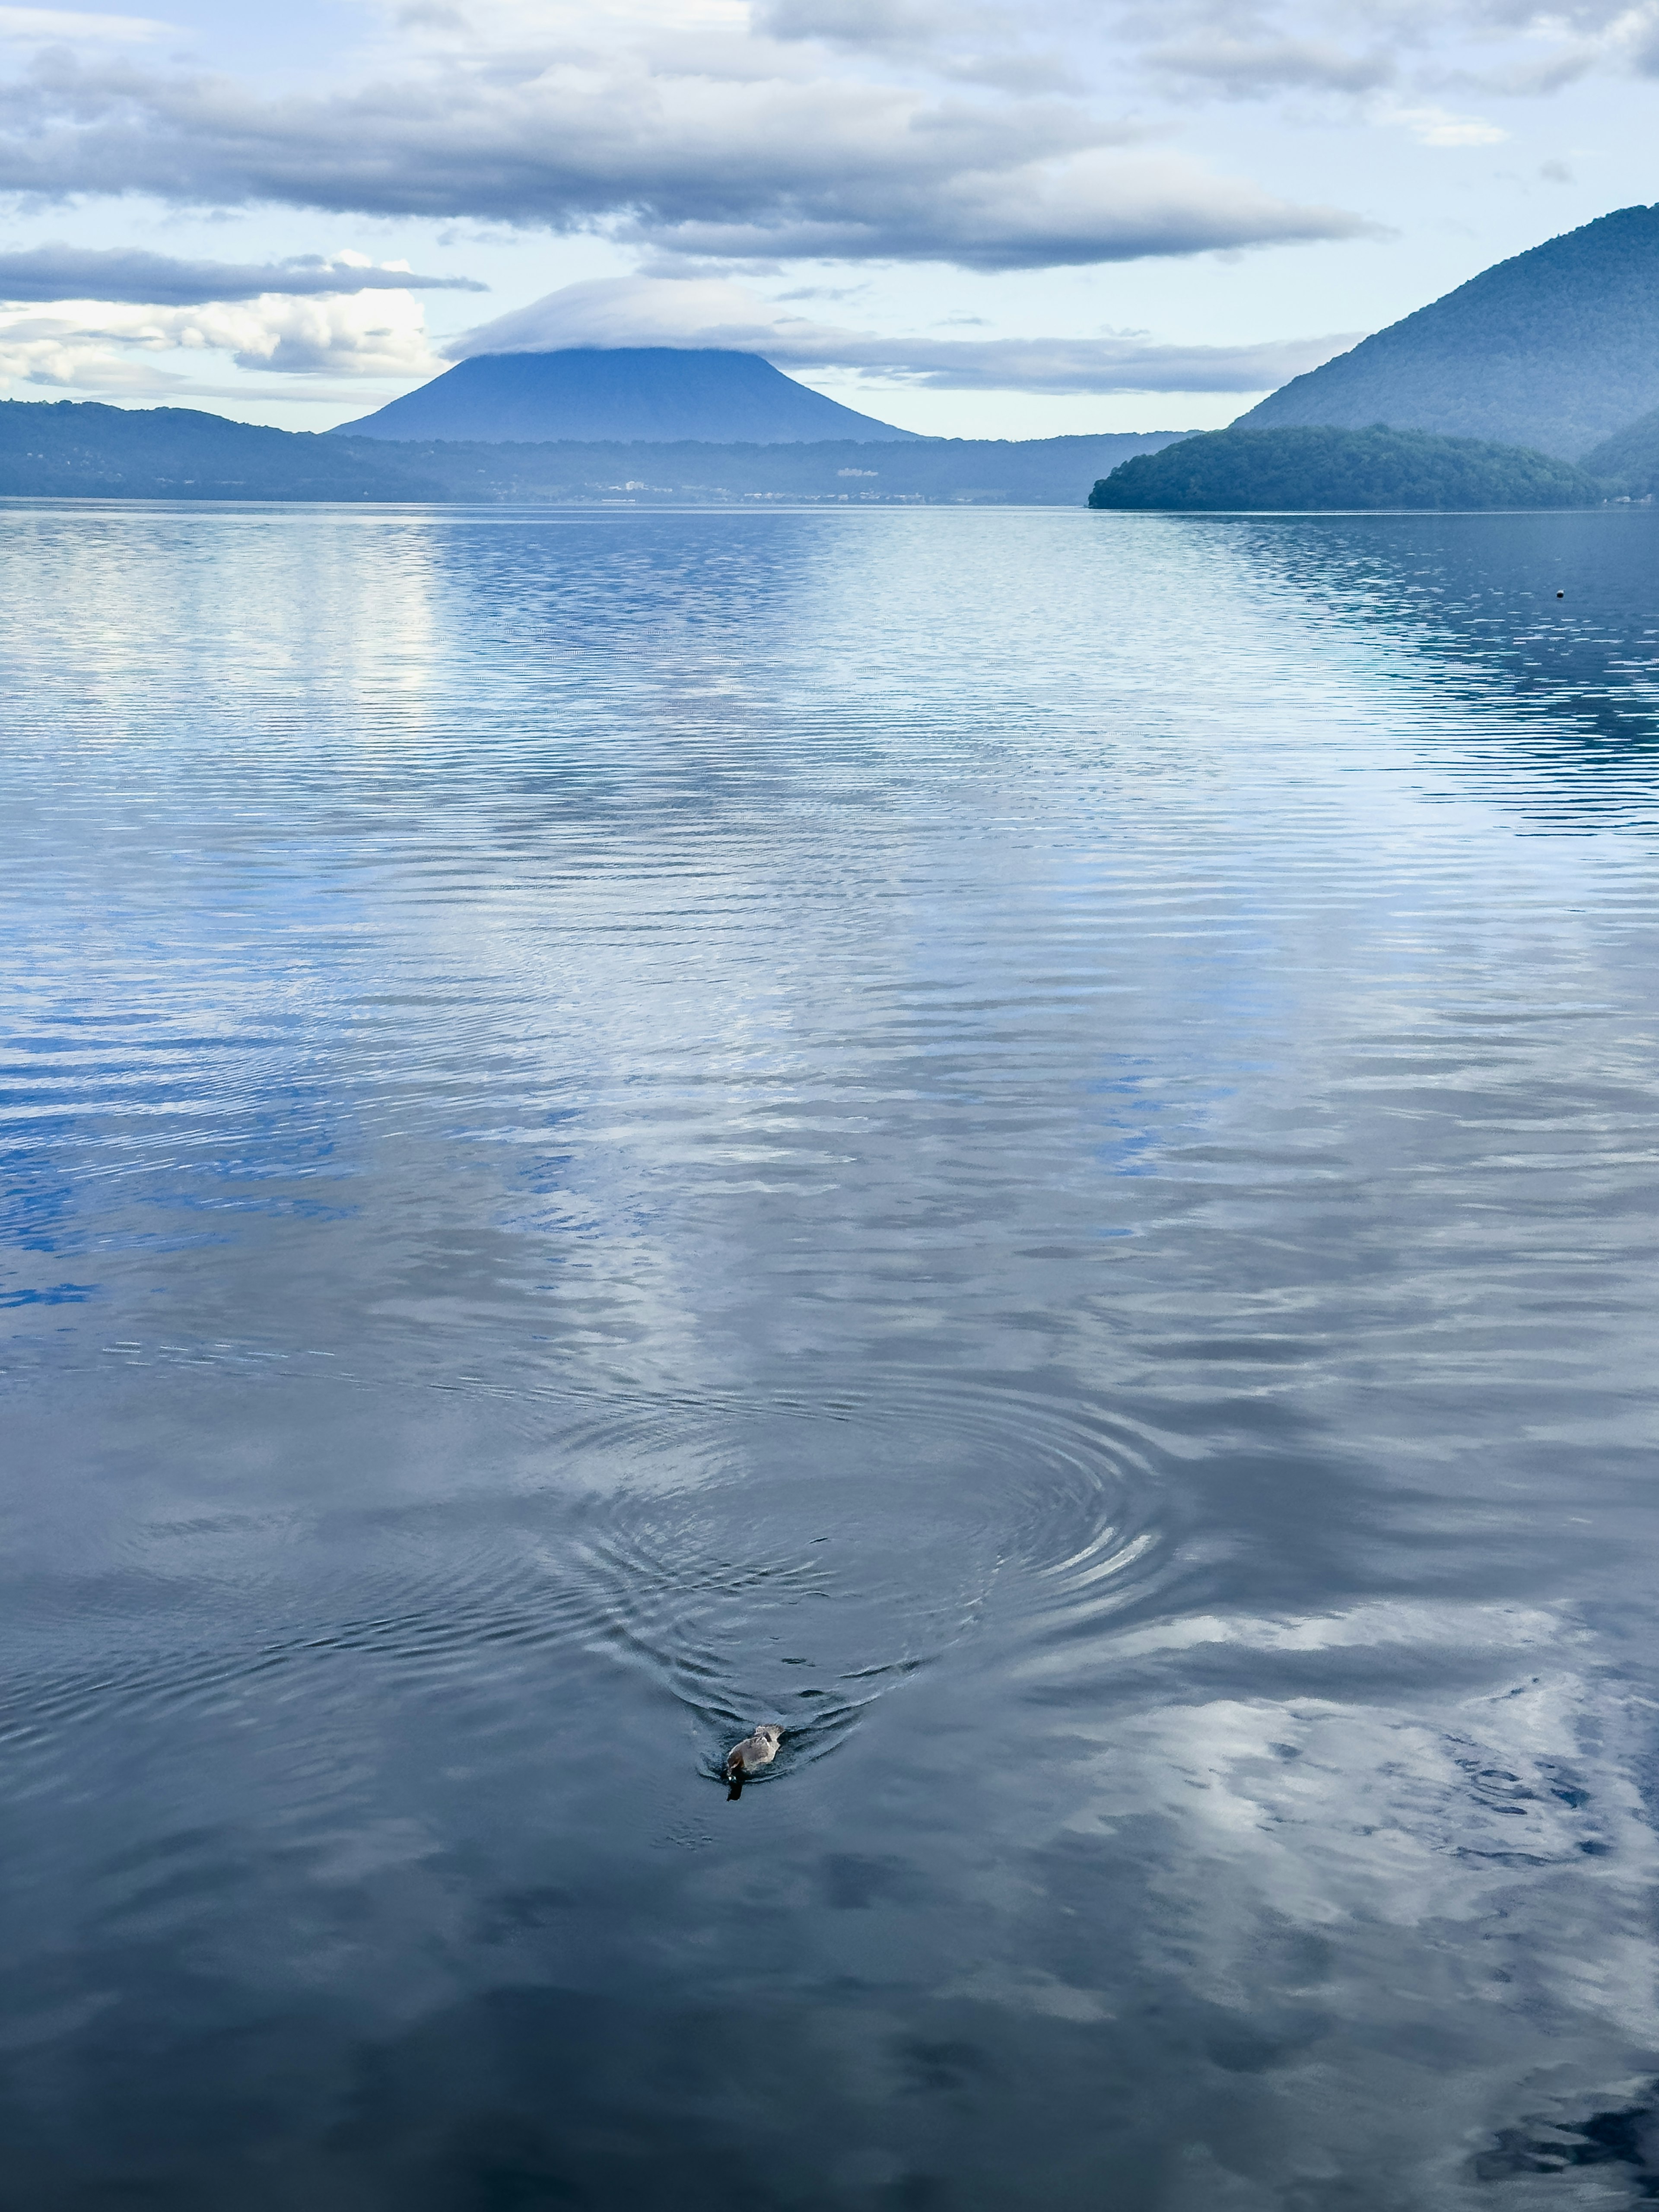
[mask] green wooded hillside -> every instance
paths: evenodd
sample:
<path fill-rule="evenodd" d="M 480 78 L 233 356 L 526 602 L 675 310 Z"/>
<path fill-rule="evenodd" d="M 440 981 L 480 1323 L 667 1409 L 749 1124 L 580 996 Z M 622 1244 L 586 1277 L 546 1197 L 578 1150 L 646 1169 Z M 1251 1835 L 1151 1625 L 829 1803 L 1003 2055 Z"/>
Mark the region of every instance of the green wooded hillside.
<path fill-rule="evenodd" d="M 1087 503 L 1096 508 L 1192 511 L 1529 508 L 1600 505 L 1606 488 L 1583 471 L 1539 452 L 1378 426 L 1359 431 L 1315 426 L 1261 429 L 1233 428 L 1191 438 L 1124 463 L 1096 484 Z"/>

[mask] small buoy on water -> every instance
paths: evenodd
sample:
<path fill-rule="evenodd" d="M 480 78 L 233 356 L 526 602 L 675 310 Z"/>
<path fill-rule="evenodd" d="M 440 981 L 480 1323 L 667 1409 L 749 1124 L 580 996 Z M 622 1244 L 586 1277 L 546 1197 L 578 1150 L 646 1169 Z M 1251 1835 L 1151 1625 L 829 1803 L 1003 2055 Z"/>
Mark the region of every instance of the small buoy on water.
<path fill-rule="evenodd" d="M 1565 594 L 1564 591 L 1557 590 L 1556 596 L 1558 599 L 1561 599 L 1565 598 Z"/>
<path fill-rule="evenodd" d="M 729 1799 L 739 1797 L 744 1779 L 757 1769 L 771 1763 L 776 1755 L 783 1731 L 777 1724 L 763 1723 L 757 1725 L 750 1736 L 727 1752 L 723 1770 L 730 1785 Z"/>

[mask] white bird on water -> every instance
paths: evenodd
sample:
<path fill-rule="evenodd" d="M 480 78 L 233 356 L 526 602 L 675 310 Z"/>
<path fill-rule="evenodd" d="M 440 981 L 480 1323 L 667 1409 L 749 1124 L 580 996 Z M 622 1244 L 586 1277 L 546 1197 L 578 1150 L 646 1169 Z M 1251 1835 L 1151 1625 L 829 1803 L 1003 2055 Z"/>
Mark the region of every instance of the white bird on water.
<path fill-rule="evenodd" d="M 730 1785 L 729 1796 L 733 1799 L 740 1796 L 743 1781 L 758 1769 L 770 1764 L 775 1757 L 784 1731 L 775 1723 L 758 1723 L 750 1736 L 732 1747 L 726 1755 L 723 1770 Z"/>

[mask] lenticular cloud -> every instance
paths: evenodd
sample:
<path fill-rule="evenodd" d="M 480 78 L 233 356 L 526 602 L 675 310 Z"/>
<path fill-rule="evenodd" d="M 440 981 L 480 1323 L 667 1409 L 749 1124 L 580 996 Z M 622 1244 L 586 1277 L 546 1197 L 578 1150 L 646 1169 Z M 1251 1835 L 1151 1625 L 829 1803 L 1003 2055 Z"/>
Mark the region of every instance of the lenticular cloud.
<path fill-rule="evenodd" d="M 781 312 L 757 293 L 729 279 L 634 277 L 576 283 L 466 332 L 441 349 L 449 359 L 585 347 L 722 348 L 757 353 L 780 367 L 840 368 L 915 386 L 935 389 L 1025 391 L 1049 393 L 1170 392 L 1256 392 L 1282 384 L 1350 347 L 1358 333 L 1242 346 L 1161 345 L 1118 332 L 1083 338 L 972 339 L 875 336 Z"/>

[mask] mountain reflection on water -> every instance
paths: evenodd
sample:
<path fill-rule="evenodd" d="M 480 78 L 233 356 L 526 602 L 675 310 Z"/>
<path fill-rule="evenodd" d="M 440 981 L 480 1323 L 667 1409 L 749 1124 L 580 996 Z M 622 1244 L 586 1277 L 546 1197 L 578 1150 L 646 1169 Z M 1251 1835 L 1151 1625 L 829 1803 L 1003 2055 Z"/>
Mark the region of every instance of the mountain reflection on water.
<path fill-rule="evenodd" d="M 3 2190 L 20 2208 L 459 2212 L 499 2207 L 1084 2208 L 1184 2212 L 1620 2205 L 1657 2192 L 1653 1441 L 1656 516 L 1182 518 L 941 510 L 695 514 L 79 507 L 0 515 L 6 710 L 6 1193 Z M 787 1729 L 779 1760 L 726 1802 L 723 1752 L 760 1718 Z"/>

